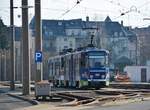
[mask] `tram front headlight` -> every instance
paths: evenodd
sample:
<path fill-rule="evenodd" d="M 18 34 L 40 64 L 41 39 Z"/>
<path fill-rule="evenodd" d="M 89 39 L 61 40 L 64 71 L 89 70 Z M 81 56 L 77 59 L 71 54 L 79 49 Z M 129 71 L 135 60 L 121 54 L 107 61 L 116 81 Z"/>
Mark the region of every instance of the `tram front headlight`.
<path fill-rule="evenodd" d="M 90 75 L 91 80 L 93 77 L 93 75 Z"/>
<path fill-rule="evenodd" d="M 101 75 L 101 78 L 104 79 L 105 79 L 105 75 Z"/>

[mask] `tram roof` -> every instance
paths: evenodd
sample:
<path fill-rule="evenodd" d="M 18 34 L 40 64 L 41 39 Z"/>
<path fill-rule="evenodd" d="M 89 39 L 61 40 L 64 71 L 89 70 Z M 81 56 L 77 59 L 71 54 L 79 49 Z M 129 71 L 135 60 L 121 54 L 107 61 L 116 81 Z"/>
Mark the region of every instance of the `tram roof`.
<path fill-rule="evenodd" d="M 109 51 L 105 49 L 91 48 L 86 48 L 88 49 L 84 49 L 80 51 L 70 52 L 69 52 L 65 54 L 54 56 L 49 58 L 48 60 L 54 59 L 58 59 L 56 58 L 60 59 L 62 57 L 72 55 L 81 53 L 86 52 L 90 52 L 94 51 L 92 52 L 97 51 L 102 51 L 107 53 L 108 55 L 109 53 Z"/>
<path fill-rule="evenodd" d="M 93 48 L 89 48 L 85 50 L 86 52 L 95 51 L 102 51 L 107 53 L 108 55 L 109 53 L 109 51 L 105 49 Z"/>

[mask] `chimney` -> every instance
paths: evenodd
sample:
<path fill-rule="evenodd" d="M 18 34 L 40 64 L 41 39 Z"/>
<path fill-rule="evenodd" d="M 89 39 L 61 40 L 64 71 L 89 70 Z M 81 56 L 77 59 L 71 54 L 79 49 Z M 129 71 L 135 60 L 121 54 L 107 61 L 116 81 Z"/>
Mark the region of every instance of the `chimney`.
<path fill-rule="evenodd" d="M 121 20 L 121 24 L 123 27 L 123 20 Z"/>
<path fill-rule="evenodd" d="M 86 16 L 86 22 L 89 22 L 89 16 Z"/>

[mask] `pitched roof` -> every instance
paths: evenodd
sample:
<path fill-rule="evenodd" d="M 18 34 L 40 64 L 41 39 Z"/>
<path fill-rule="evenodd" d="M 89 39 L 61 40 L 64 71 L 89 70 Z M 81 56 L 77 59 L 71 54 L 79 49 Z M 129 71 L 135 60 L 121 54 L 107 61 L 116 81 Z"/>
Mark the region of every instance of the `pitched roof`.
<path fill-rule="evenodd" d="M 119 32 L 120 33 L 121 32 L 125 35 L 122 29 L 122 26 L 117 22 L 105 22 L 105 23 L 104 27 L 107 33 L 107 34 L 112 35 L 114 35 L 115 32 Z"/>
<path fill-rule="evenodd" d="M 78 19 L 66 20 L 44 20 L 46 19 L 42 20 L 42 29 L 43 37 L 46 38 L 50 37 L 51 36 L 64 36 L 66 35 L 65 30 L 66 29 L 82 29 L 83 25 L 84 25 L 82 19 Z M 33 16 L 33 20 L 32 18 L 30 25 L 30 28 L 34 30 L 35 28 L 35 19 Z M 34 33 L 33 34 L 34 36 Z"/>
<path fill-rule="evenodd" d="M 126 27 L 122 26 L 119 22 L 111 21 L 110 17 L 108 16 L 107 16 L 104 23 L 104 28 L 107 34 L 112 35 L 114 35 L 115 32 L 121 33 L 124 35 L 122 36 L 131 37 L 135 37 L 136 35 Z"/>
<path fill-rule="evenodd" d="M 42 31 L 45 37 L 49 37 L 50 35 L 54 35 L 61 36 L 65 35 L 65 27 L 64 29 L 65 25 L 63 20 L 42 20 Z"/>
<path fill-rule="evenodd" d="M 66 34 L 65 30 L 68 29 L 95 29 L 99 27 L 104 29 L 106 32 L 106 34 L 113 36 L 115 32 L 119 32 L 118 33 L 122 32 L 123 36 L 131 36 L 134 34 L 131 31 L 127 30 L 122 25 L 117 22 L 112 21 L 108 15 L 105 20 L 106 21 L 82 21 L 82 19 L 78 19 L 64 20 L 42 20 L 42 27 L 43 37 L 47 38 L 53 35 L 54 36 L 66 36 Z M 34 29 L 34 25 L 35 23 L 34 16 L 30 24 L 30 28 Z"/>
<path fill-rule="evenodd" d="M 82 19 L 74 19 L 70 20 L 65 20 L 65 28 L 68 29 L 82 29 L 83 25 L 83 23 Z"/>
<path fill-rule="evenodd" d="M 105 20 L 105 22 L 112 22 L 112 21 L 108 15 Z"/>

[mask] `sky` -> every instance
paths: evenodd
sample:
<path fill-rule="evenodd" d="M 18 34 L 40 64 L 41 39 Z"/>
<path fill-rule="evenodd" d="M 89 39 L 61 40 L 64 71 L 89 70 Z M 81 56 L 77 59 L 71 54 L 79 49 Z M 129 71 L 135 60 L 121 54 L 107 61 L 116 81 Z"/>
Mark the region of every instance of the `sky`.
<path fill-rule="evenodd" d="M 41 0 L 41 15 L 42 19 L 75 19 L 82 18 L 84 21 L 87 15 L 90 19 L 92 21 L 104 21 L 107 16 L 111 16 L 109 17 L 113 20 L 111 21 L 116 21 L 121 22 L 122 19 L 123 21 L 125 26 L 140 27 L 146 27 L 150 25 L 150 4 L 150 0 L 79 0 L 81 2 L 80 3 L 76 5 L 77 1 L 77 0 Z M 0 16 L 5 24 L 8 25 L 10 24 L 10 6 L 9 4 L 10 0 L 0 0 Z M 18 9 L 14 9 L 14 24 L 18 26 L 21 26 L 21 8 L 16 8 Z M 31 20 L 34 15 L 34 8 L 29 8 L 29 21 Z M 14 6 L 17 7 L 21 7 L 21 0 L 14 0 Z M 29 7 L 30 6 L 34 6 L 34 0 L 28 0 Z M 126 13 L 122 16 L 121 15 L 122 13 Z M 148 18 L 149 20 L 145 20 L 143 19 Z"/>

